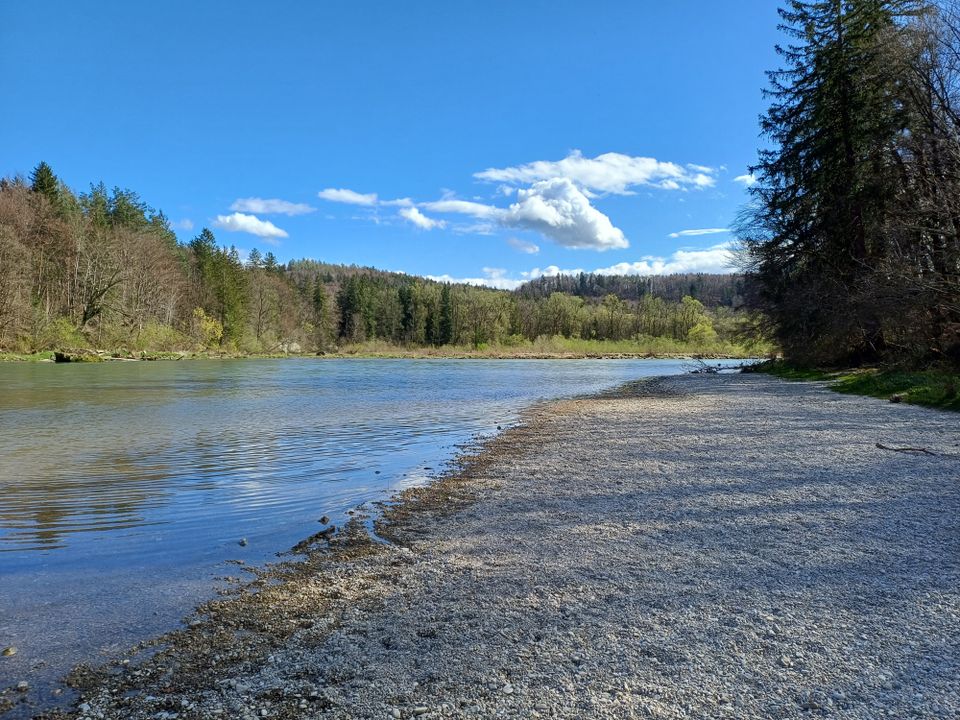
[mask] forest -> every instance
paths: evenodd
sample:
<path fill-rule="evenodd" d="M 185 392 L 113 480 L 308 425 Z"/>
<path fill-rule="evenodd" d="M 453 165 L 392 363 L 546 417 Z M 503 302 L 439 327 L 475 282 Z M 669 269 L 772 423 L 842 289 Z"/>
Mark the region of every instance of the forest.
<path fill-rule="evenodd" d="M 40 162 L 28 178 L 9 178 L 0 182 L 0 351 L 28 353 L 61 348 L 93 348 L 130 353 L 183 351 L 246 354 L 339 352 L 378 343 L 407 348 L 547 348 L 717 354 L 746 354 L 767 349 L 762 340 L 750 335 L 749 313 L 741 309 L 744 278 L 732 275 L 681 275 L 646 278 L 587 275 L 539 279 L 512 292 L 436 281 L 402 274 L 304 259 L 282 263 L 270 252 L 251 251 L 244 259 L 235 248 L 221 245 L 208 228 L 186 243 L 179 242 L 164 214 L 150 207 L 133 191 L 97 184 L 78 194 L 62 183 L 48 164 Z"/>
<path fill-rule="evenodd" d="M 915 368 L 960 366 L 960 19 L 955 2 L 925 3 L 914 0 L 793 1 L 780 11 L 783 31 L 791 41 L 778 49 L 783 67 L 769 73 L 769 109 L 760 124 L 766 143 L 752 172 L 751 202 L 743 211 L 736 230 L 744 245 L 745 299 L 794 365 L 847 367 L 874 363 Z"/>

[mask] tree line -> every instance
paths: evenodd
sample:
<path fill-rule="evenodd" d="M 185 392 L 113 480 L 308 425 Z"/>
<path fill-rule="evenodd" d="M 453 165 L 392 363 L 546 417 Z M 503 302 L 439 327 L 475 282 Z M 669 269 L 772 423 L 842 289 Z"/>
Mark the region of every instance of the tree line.
<path fill-rule="evenodd" d="M 935 364 L 960 365 L 960 17 L 953 2 L 928 3 L 915 0 L 791 0 L 780 13 L 789 44 L 777 48 L 784 66 L 769 73 L 769 109 L 760 122 L 768 144 L 752 171 L 757 179 L 737 230 L 745 246 L 744 263 L 748 276 L 746 302 L 761 313 L 788 358 L 800 364 L 845 365 L 880 362 L 917 366 Z"/>
<path fill-rule="evenodd" d="M 97 184 L 84 193 L 72 192 L 44 162 L 27 177 L 0 180 L 0 350 L 33 351 L 66 347 L 164 351 L 205 349 L 255 353 L 325 351 L 376 340 L 404 346 L 510 346 L 550 336 L 615 342 L 665 337 L 696 349 L 734 340 L 744 324 L 744 314 L 737 310 L 743 279 L 735 276 L 687 275 L 651 279 L 594 275 L 539 280 L 513 292 L 441 282 L 395 273 L 301 259 L 281 264 L 273 254 L 252 250 L 245 259 L 236 248 L 221 245 L 206 227 L 187 243 L 179 243 L 165 214 L 150 207 L 133 191 Z"/>

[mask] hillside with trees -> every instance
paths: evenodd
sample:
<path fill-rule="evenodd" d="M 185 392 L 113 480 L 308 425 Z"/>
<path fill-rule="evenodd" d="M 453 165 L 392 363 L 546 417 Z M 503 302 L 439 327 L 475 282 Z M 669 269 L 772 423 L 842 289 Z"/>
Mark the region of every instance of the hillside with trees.
<path fill-rule="evenodd" d="M 792 44 L 778 49 L 784 66 L 768 75 L 770 107 L 761 124 L 770 146 L 761 152 L 751 193 L 752 199 L 739 224 L 739 234 L 746 246 L 747 302 L 764 316 L 789 361 L 802 365 L 858 365 L 878 362 L 913 367 L 960 366 L 960 17 L 955 3 L 930 4 L 909 0 L 791 1 L 780 17 Z"/>
<path fill-rule="evenodd" d="M 210 351 L 234 353 L 328 352 L 375 342 L 405 347 L 520 347 L 545 338 L 596 343 L 627 343 L 617 351 L 640 351 L 630 343 L 679 352 L 730 352 L 739 341 L 745 317 L 739 308 L 743 279 L 734 275 L 688 275 L 648 278 L 585 275 L 539 279 L 513 292 L 433 281 L 398 273 L 305 260 L 280 263 L 272 253 L 254 249 L 243 260 L 237 249 L 220 245 L 208 228 L 186 243 L 179 243 L 163 213 L 150 207 L 133 191 L 97 184 L 78 194 L 64 185 L 45 162 L 39 164 L 28 179 L 8 179 L 0 182 L 0 349 L 12 352 L 32 352 L 67 347 L 129 351 Z"/>

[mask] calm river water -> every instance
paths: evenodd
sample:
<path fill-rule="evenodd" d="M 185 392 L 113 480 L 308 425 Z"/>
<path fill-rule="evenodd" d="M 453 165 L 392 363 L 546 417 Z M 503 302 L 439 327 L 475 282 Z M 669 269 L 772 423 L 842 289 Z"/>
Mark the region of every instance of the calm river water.
<path fill-rule="evenodd" d="M 537 401 L 601 390 L 639 377 L 683 372 L 687 362 L 652 360 L 596 361 L 290 360 L 109 363 L 88 365 L 0 364 L 0 647 L 17 646 L 18 654 L 0 661 L 0 686 L 30 680 L 41 703 L 55 678 L 79 661 L 103 659 L 138 640 L 173 627 L 196 603 L 212 595 L 217 576 L 238 573 L 230 558 L 259 564 L 318 530 L 322 514 L 341 525 L 348 510 L 368 501 L 385 499 L 399 487 L 424 481 L 455 455 L 457 446 L 516 421 L 519 411 Z"/>

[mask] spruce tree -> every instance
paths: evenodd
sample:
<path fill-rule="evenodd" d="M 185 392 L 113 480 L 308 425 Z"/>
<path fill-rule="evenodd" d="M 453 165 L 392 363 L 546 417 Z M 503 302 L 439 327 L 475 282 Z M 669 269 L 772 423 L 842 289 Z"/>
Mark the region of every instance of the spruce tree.
<path fill-rule="evenodd" d="M 450 285 L 445 283 L 441 292 L 440 307 L 439 332 L 439 344 L 444 345 L 452 343 L 454 339 L 453 316 Z"/>
<path fill-rule="evenodd" d="M 903 27 L 899 21 L 916 8 L 912 0 L 793 0 L 781 11 L 782 29 L 794 43 L 777 48 L 785 67 L 769 73 L 771 106 L 761 121 L 762 132 L 771 142 L 771 148 L 761 151 L 758 165 L 752 169 L 759 181 L 751 190 L 753 201 L 739 228 L 754 275 L 754 302 L 772 318 L 778 338 L 787 353 L 799 361 L 848 362 L 875 356 L 883 347 L 882 330 L 868 303 L 859 302 L 860 289 L 886 253 L 890 198 L 896 195 L 895 148 L 904 127 L 900 83 L 903 71 L 890 51 Z"/>
<path fill-rule="evenodd" d="M 41 161 L 30 174 L 31 189 L 47 198 L 55 209 L 59 210 L 61 206 L 61 194 L 60 181 L 46 162 Z"/>

